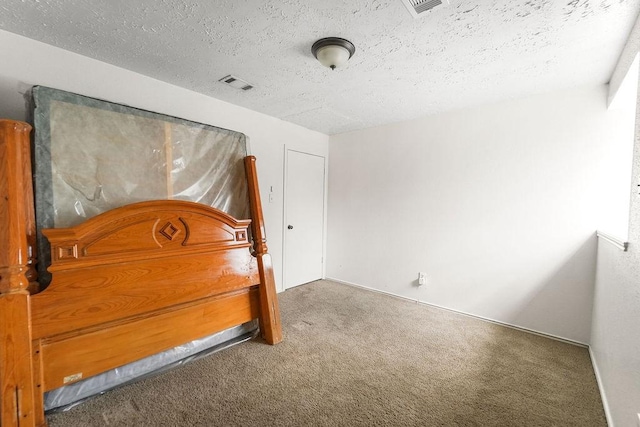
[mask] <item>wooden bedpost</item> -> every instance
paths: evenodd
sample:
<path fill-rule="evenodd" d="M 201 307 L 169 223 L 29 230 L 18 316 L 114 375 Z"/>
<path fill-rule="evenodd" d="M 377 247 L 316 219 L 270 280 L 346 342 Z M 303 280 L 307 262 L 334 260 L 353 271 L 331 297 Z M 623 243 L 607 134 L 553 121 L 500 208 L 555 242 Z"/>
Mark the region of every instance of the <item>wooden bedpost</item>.
<path fill-rule="evenodd" d="M 282 341 L 282 330 L 280 320 L 280 313 L 277 298 L 271 257 L 267 249 L 264 222 L 257 176 L 255 156 L 246 156 L 245 161 L 245 168 L 247 177 L 252 220 L 251 224 L 254 243 L 255 255 L 257 259 L 261 285 L 259 289 L 261 302 L 260 327 L 263 338 L 270 344 L 276 344 Z"/>
<path fill-rule="evenodd" d="M 0 394 L 0 425 L 5 426 L 34 426 L 43 422 L 37 411 L 42 412 L 42 408 L 35 408 L 34 378 L 31 336 L 29 281 L 33 278 L 28 237 L 34 227 L 33 214 L 33 193 L 31 180 L 25 178 L 31 176 L 30 141 L 29 136 L 31 128 L 28 124 L 16 121 L 0 120 Z"/>

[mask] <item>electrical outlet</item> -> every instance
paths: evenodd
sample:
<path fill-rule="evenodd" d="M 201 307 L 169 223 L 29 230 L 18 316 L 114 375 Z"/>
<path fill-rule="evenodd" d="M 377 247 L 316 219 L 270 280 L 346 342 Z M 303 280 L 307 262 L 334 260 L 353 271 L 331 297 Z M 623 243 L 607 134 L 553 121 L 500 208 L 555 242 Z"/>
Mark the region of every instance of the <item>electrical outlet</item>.
<path fill-rule="evenodd" d="M 426 282 L 426 273 L 422 272 L 419 272 L 418 279 L 418 285 L 420 286 L 425 284 Z"/>
<path fill-rule="evenodd" d="M 640 413 L 637 414 L 638 420 L 637 418 L 638 426 L 640 427 Z"/>

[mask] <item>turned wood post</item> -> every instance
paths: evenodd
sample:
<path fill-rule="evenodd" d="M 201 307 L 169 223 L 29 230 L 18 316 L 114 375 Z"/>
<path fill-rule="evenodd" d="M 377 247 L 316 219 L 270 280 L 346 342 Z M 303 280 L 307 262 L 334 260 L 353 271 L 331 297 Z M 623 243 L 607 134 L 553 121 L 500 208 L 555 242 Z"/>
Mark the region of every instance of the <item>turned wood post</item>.
<path fill-rule="evenodd" d="M 5 426 L 34 426 L 37 418 L 34 409 L 35 401 L 31 335 L 29 286 L 33 276 L 29 244 L 30 235 L 35 236 L 35 228 L 33 220 L 33 197 L 31 177 L 30 143 L 29 134 L 32 127 L 25 123 L 7 120 L 0 120 L 0 394 L 0 425 Z"/>
<path fill-rule="evenodd" d="M 282 332 L 280 320 L 280 314 L 277 297 L 271 257 L 267 250 L 264 222 L 257 176 L 255 156 L 246 156 L 245 161 L 245 168 L 247 176 L 252 222 L 251 224 L 254 244 L 254 249 L 257 260 L 260 278 L 260 285 L 259 289 L 260 297 L 260 327 L 263 338 L 270 344 L 276 344 L 282 341 Z"/>

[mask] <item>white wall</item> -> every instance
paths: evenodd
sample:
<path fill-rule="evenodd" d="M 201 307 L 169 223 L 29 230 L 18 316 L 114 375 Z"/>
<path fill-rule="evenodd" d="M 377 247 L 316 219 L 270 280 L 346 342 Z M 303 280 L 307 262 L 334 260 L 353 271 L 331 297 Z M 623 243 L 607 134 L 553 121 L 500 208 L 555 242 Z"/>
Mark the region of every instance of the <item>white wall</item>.
<path fill-rule="evenodd" d="M 638 86 L 638 75 L 640 67 L 640 55 L 636 56 L 630 67 L 627 75 L 613 97 L 610 86 L 609 101 L 609 109 L 624 117 L 625 122 L 622 129 L 626 134 L 622 140 L 611 140 L 608 146 L 607 155 L 611 161 L 620 166 L 608 173 L 607 180 L 603 182 L 603 197 L 600 210 L 601 216 L 598 226 L 598 230 L 623 241 L 628 240 L 628 235 L 630 204 L 629 188 L 631 180 L 634 144 L 636 109 Z"/>
<path fill-rule="evenodd" d="M 598 255 L 591 341 L 591 350 L 608 414 L 610 418 L 610 426 L 624 427 L 637 425 L 640 411 L 640 189 L 637 185 L 640 181 L 640 91 L 638 91 L 635 127 L 635 147 L 631 185 L 626 187 L 631 194 L 631 202 L 629 230 L 629 252 L 623 252 L 602 239 L 598 243 Z M 634 77 L 640 81 L 640 77 L 636 69 Z"/>
<path fill-rule="evenodd" d="M 260 187 L 266 224 L 269 250 L 273 258 L 277 286 L 282 287 L 283 166 L 284 162 L 284 146 L 324 156 L 328 154 L 328 136 L 278 119 L 215 99 L 126 70 L 7 32 L 0 30 L 0 117 L 21 120 L 26 118 L 26 108 L 22 94 L 33 85 L 42 85 L 195 121 L 243 132 L 249 137 L 252 153 L 257 156 Z M 274 190 L 274 199 L 272 203 L 268 202 L 268 190 L 272 185 Z M 214 78 L 211 84 L 218 84 Z"/>
<path fill-rule="evenodd" d="M 607 88 L 602 85 L 448 113 L 330 137 L 327 277 L 361 285 L 584 343 L 589 341 L 595 272 L 596 238 L 600 182 L 613 165 L 606 162 L 609 139 L 620 137 L 621 117 L 607 110 Z M 416 287 L 418 271 L 427 272 L 427 286 Z"/>

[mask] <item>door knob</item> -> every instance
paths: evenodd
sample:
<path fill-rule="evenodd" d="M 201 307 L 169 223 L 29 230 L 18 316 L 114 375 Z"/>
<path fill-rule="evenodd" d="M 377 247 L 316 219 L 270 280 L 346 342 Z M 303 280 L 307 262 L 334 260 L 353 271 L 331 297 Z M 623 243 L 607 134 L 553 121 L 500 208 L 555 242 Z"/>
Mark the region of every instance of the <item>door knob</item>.
<path fill-rule="evenodd" d="M 293 229 L 293 226 L 292 225 L 288 225 L 287 227 L 289 230 Z"/>

